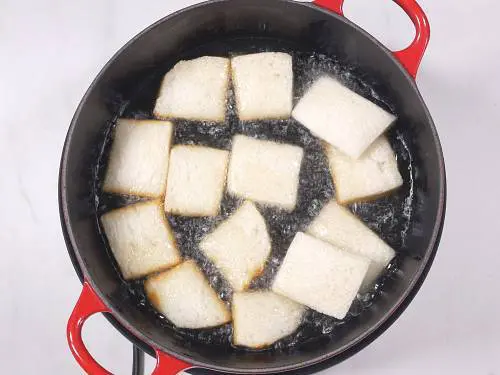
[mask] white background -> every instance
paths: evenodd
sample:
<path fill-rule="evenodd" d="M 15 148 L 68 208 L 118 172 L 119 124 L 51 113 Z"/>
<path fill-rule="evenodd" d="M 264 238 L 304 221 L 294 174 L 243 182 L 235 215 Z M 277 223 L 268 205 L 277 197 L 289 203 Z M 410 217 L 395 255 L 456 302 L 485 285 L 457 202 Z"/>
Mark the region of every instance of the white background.
<path fill-rule="evenodd" d="M 154 21 L 176 10 L 196 2 L 192 0 L 153 0 L 145 1 L 104 0 L 42 1 L 0 0 L 0 297 L 0 372 L 4 374 L 81 374 L 67 347 L 65 335 L 66 321 L 80 291 L 80 285 L 70 263 L 60 230 L 57 201 L 58 164 L 65 134 L 74 110 L 91 81 L 110 57 L 129 39 Z M 440 249 L 434 265 L 421 291 L 401 318 L 379 339 L 356 356 L 327 372 L 334 375 L 383 374 L 460 374 L 500 375 L 500 247 L 497 240 L 500 229 L 499 175 L 500 171 L 499 70 L 500 46 L 497 29 L 500 3 L 495 1 L 420 0 L 432 26 L 432 40 L 418 77 L 418 84 L 439 129 L 447 164 L 449 188 L 448 215 Z M 389 0 L 346 0 L 346 14 L 394 49 L 406 46 L 413 36 L 413 28 L 403 12 Z M 85 327 L 85 337 L 91 350 L 104 365 L 116 374 L 130 374 L 131 345 L 111 328 L 102 317 L 93 317 Z"/>

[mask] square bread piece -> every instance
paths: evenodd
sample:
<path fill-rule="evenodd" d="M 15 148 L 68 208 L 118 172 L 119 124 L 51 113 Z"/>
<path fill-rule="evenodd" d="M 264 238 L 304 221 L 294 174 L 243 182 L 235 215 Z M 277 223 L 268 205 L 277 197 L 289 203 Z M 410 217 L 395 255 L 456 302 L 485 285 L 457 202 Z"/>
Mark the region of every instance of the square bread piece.
<path fill-rule="evenodd" d="M 299 232 L 293 240 L 275 279 L 272 287 L 273 291 L 322 313 L 340 319 L 345 318 L 367 272 L 369 264 L 369 260 L 339 249 L 327 243 L 303 233 Z"/>
<path fill-rule="evenodd" d="M 165 194 L 169 157 L 173 131 L 173 125 L 169 122 L 164 121 L 119 119 L 116 126 L 103 188 L 105 192 L 156 198 Z"/>
<path fill-rule="evenodd" d="M 280 207 L 289 211 L 293 211 L 296 205 L 299 183 L 299 177 L 303 155 L 303 149 L 296 146 L 260 140 L 240 135 L 236 135 L 233 139 L 233 147 L 229 166 L 228 179 L 228 190 L 233 195 L 266 204 Z"/>
<path fill-rule="evenodd" d="M 170 159 L 169 173 L 167 181 L 167 191 L 165 201 L 165 208 L 168 213 L 179 215 L 200 217 L 205 216 L 216 216 L 219 212 L 225 184 L 229 152 L 222 150 L 199 146 L 177 145 L 172 148 Z"/>
<path fill-rule="evenodd" d="M 266 347 L 296 331 L 301 323 L 305 307 L 287 298 L 269 291 L 255 291 L 253 292 L 235 293 L 233 296 L 232 306 L 233 324 L 233 344 L 258 349 Z"/>
<path fill-rule="evenodd" d="M 278 119 L 287 119 L 291 116 L 293 95 L 293 81 L 292 58 L 289 54 L 272 52 L 266 52 L 235 57 L 231 59 L 232 72 L 238 115 L 241 120 Z"/>
<path fill-rule="evenodd" d="M 154 110 L 154 116 L 161 119 L 176 118 L 205 121 L 224 122 L 225 116 L 230 74 L 230 59 L 219 57 L 204 56 L 190 61 L 180 61 L 166 74 L 163 80 Z"/>
<path fill-rule="evenodd" d="M 195 329 L 209 328 L 219 326 L 228 322 L 231 320 L 230 312 L 224 303 L 210 286 L 208 281 L 194 261 L 187 261 L 173 269 L 151 277 L 145 283 L 145 289 L 148 299 L 157 310 L 164 315 L 176 326 L 180 328 Z"/>
<path fill-rule="evenodd" d="M 152 273 L 164 270 L 177 264 L 181 261 L 174 236 L 167 221 L 160 201 L 150 201 L 135 204 L 111 211 L 102 215 L 100 219 L 111 249 L 123 276 L 127 280 L 140 278 Z"/>
<path fill-rule="evenodd" d="M 336 190 L 336 198 L 339 203 L 345 204 L 373 199 L 398 188 L 403 185 L 403 180 L 398 168 L 396 157 L 386 137 L 382 135 L 373 143 L 359 159 L 353 159 L 341 152 L 333 146 L 326 145 L 326 152 Z"/>
<path fill-rule="evenodd" d="M 207 257 L 216 265 L 235 291 L 241 291 L 246 289 L 253 278 L 261 272 L 271 250 L 271 243 L 264 218 L 252 202 L 246 201 L 227 220 L 223 222 L 212 232 L 207 235 L 200 243 L 200 248 Z"/>
<path fill-rule="evenodd" d="M 316 81 L 295 107 L 292 114 L 294 118 L 305 126 L 313 133 L 351 157 L 356 159 L 361 156 L 374 140 L 378 137 L 395 121 L 396 117 L 344 86 L 339 81 L 324 75 Z"/>
<path fill-rule="evenodd" d="M 310 235 L 327 242 L 344 250 L 365 257 L 371 261 L 368 271 L 363 281 L 361 291 L 365 291 L 372 287 L 374 283 L 389 263 L 395 256 L 395 251 L 388 245 L 374 232 L 346 208 L 337 204 L 335 200 L 331 200 L 323 209 L 310 225 L 307 231 Z"/>

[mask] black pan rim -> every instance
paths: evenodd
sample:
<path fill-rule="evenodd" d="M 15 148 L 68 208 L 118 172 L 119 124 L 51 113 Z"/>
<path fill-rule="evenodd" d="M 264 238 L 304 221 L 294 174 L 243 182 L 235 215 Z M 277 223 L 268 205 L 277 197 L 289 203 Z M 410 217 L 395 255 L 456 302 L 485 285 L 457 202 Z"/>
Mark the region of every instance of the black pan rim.
<path fill-rule="evenodd" d="M 435 125 L 414 80 L 388 49 L 372 36 L 355 24 L 343 17 L 310 3 L 300 3 L 293 0 L 272 0 L 294 6 L 311 8 L 347 24 L 357 32 L 361 33 L 385 52 L 398 68 L 412 87 L 425 111 L 433 136 L 439 164 L 440 182 L 437 215 L 429 245 L 421 262 L 420 268 L 414 275 L 406 291 L 392 308 L 375 324 L 358 337 L 337 350 L 309 361 L 290 366 L 244 369 L 225 367 L 194 361 L 189 357 L 172 351 L 167 348 L 160 348 L 167 354 L 192 364 L 196 367 L 201 367 L 221 372 L 245 374 L 250 373 L 261 373 L 266 374 L 287 372 L 309 368 L 313 371 L 316 366 L 323 368 L 337 363 L 357 353 L 383 333 L 401 314 L 413 299 L 423 283 L 428 273 L 437 252 L 439 241 L 443 230 L 446 205 L 446 174 L 443 153 Z M 78 246 L 72 234 L 69 218 L 69 208 L 66 194 L 65 181 L 67 163 L 73 132 L 78 122 L 79 115 L 86 104 L 88 97 L 103 75 L 119 56 L 137 40 L 161 24 L 199 7 L 205 7 L 220 3 L 226 3 L 235 0 L 216 0 L 208 1 L 185 8 L 161 19 L 139 33 L 112 56 L 93 81 L 83 97 L 74 115 L 66 137 L 60 165 L 59 182 L 59 206 L 62 229 L 69 254 L 75 269 L 81 281 L 86 280 L 92 287 L 98 296 L 113 313 L 105 314 L 109 321 L 123 334 L 130 340 L 150 354 L 154 354 L 153 349 L 148 343 L 152 341 L 148 336 L 128 324 L 127 319 L 118 311 L 108 304 L 105 297 L 88 273 L 78 251 Z"/>

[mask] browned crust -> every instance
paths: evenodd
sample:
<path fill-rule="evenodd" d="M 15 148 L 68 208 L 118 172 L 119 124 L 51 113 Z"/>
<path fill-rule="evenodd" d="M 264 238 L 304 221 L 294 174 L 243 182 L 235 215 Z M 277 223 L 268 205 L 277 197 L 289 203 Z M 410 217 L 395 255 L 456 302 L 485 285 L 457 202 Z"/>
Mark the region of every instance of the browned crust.
<path fill-rule="evenodd" d="M 162 270 L 155 273 L 151 273 L 148 277 L 145 283 L 145 287 L 148 284 L 156 282 L 160 282 L 166 279 L 170 276 L 170 273 L 174 271 L 178 268 L 189 262 L 190 261 L 186 261 L 177 264 L 174 266 L 166 270 Z"/>
<path fill-rule="evenodd" d="M 249 272 L 249 278 L 247 282 L 243 285 L 243 289 L 240 291 L 247 291 L 250 286 L 251 282 L 256 278 L 262 275 L 265 269 L 265 266 L 268 260 L 269 256 L 269 253 L 266 259 L 263 263 L 263 264 L 257 267 L 252 271 Z"/>
<path fill-rule="evenodd" d="M 182 258 L 180 252 L 176 239 L 165 215 L 163 209 L 163 201 L 156 199 L 158 200 L 152 200 L 141 202 L 139 202 L 129 205 L 104 213 L 101 217 L 111 217 L 122 214 L 129 211 L 134 210 L 141 206 L 155 206 L 161 211 L 161 218 L 173 246 L 177 255 L 175 260 L 159 267 L 154 267 L 140 273 L 133 273 L 123 277 L 127 280 L 139 279 L 148 275 L 168 270 L 182 262 Z M 120 271 L 123 276 L 123 272 L 120 269 Z"/>
<path fill-rule="evenodd" d="M 241 347 L 250 348 L 254 350 L 262 350 L 267 348 L 273 344 L 275 342 L 267 342 L 261 345 L 257 346 L 252 346 L 254 347 L 244 345 L 237 342 L 238 330 L 237 332 L 236 316 L 237 316 L 236 312 L 236 308 L 234 303 L 232 303 L 231 312 L 233 319 L 233 328 L 232 343 L 234 346 Z M 256 291 L 244 292 L 245 293 L 253 293 L 266 292 L 266 290 L 260 290 Z"/>
<path fill-rule="evenodd" d="M 151 268 L 147 271 L 140 273 L 135 274 L 131 274 L 127 279 L 128 280 L 140 279 L 141 278 L 146 277 L 149 275 L 156 274 L 168 271 L 182 262 L 182 258 L 179 256 L 176 260 L 172 262 L 167 265 L 165 265 L 158 267 Z"/>
<path fill-rule="evenodd" d="M 152 283 L 160 282 L 164 281 L 170 277 L 175 270 L 183 266 L 188 265 L 192 265 L 202 277 L 205 283 L 209 289 L 209 293 L 218 300 L 221 308 L 224 312 L 224 320 L 221 324 L 214 326 L 208 326 L 205 328 L 211 328 L 225 324 L 229 323 L 232 319 L 232 315 L 231 312 L 226 305 L 217 294 L 210 284 L 203 272 L 194 260 L 187 260 L 166 271 L 161 272 L 151 276 L 145 281 L 144 286 L 147 298 L 158 311 L 160 303 L 158 295 L 152 286 Z"/>
<path fill-rule="evenodd" d="M 157 293 L 153 288 L 149 286 L 148 281 L 146 281 L 145 284 L 145 288 L 146 296 L 149 301 L 156 310 L 159 310 L 160 302 L 159 297 Z"/>
<path fill-rule="evenodd" d="M 185 263 L 180 263 L 167 270 L 159 271 L 155 274 L 151 274 L 144 283 L 144 287 L 147 298 L 156 309 L 159 310 L 160 303 L 158 294 L 153 286 L 154 283 L 160 282 L 168 278 L 171 272 L 177 268 L 183 265 Z"/>
<path fill-rule="evenodd" d="M 270 255 L 272 250 L 271 240 L 269 236 L 269 230 L 266 222 L 262 215 L 253 201 L 248 200 L 252 204 L 256 207 L 255 208 L 261 216 L 263 221 L 269 238 L 270 246 L 268 253 L 262 265 L 257 266 L 253 271 L 251 269 L 249 272 L 249 278 L 244 284 L 241 290 L 237 290 L 237 292 L 243 292 L 247 291 L 251 283 L 256 277 L 260 276 L 264 272 L 266 264 L 269 260 Z M 225 279 L 229 282 L 223 270 L 217 266 L 217 259 L 212 256 L 208 256 L 200 245 L 200 249 L 203 253 L 220 271 Z M 225 221 L 216 226 L 211 232 L 206 234 L 203 238 L 201 242 L 208 236 L 217 230 Z M 230 217 L 234 215 L 247 201 L 246 200 L 240 204 L 234 213 Z M 233 289 L 235 287 L 231 286 Z"/>
<path fill-rule="evenodd" d="M 265 269 L 265 266 L 269 258 L 271 251 L 269 251 L 269 253 L 266 258 L 262 265 L 260 265 L 253 270 L 248 271 L 249 276 L 248 280 L 244 283 L 241 290 L 237 290 L 232 286 L 233 289 L 237 292 L 244 292 L 248 290 L 252 281 L 259 276 L 262 275 Z M 217 266 L 217 260 L 216 258 L 212 256 L 213 257 L 208 256 L 202 249 L 202 251 L 207 258 L 215 265 L 217 269 L 219 269 L 223 277 L 229 282 L 227 277 L 225 274 L 224 270 L 223 270 Z"/>

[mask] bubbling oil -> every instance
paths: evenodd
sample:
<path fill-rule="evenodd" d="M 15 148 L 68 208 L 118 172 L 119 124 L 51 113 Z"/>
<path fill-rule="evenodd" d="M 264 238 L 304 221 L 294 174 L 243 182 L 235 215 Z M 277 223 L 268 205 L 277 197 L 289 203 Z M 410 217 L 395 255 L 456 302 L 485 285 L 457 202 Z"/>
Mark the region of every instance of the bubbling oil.
<path fill-rule="evenodd" d="M 298 231 L 305 231 L 310 222 L 317 216 L 325 204 L 335 196 L 335 190 L 321 142 L 307 129 L 292 118 L 287 120 L 239 121 L 233 91 L 230 87 L 226 119 L 224 124 L 180 120 L 175 122 L 174 144 L 200 145 L 230 150 L 234 134 L 242 134 L 260 139 L 296 145 L 304 149 L 303 163 L 301 167 L 297 206 L 293 213 L 276 208 L 258 204 L 258 208 L 265 219 L 272 243 L 272 251 L 263 272 L 251 282 L 250 289 L 269 289 L 293 238 Z M 414 201 L 414 170 L 412 157 L 405 134 L 399 131 L 397 124 L 389 133 L 389 139 L 397 155 L 400 171 L 405 181 L 404 186 L 395 193 L 372 202 L 352 204 L 351 210 L 398 252 L 404 246 L 412 220 Z M 195 260 L 206 275 L 211 285 L 225 303 L 230 307 L 233 290 L 212 262 L 205 257 L 198 247 L 201 239 L 234 212 L 242 201 L 225 193 L 219 216 L 207 218 L 194 218 L 175 216 L 168 217 L 183 257 Z M 404 255 L 399 254 L 371 290 L 356 298 L 345 320 L 339 320 L 308 309 L 298 330 L 266 350 L 288 351 L 314 340 L 323 339 L 334 340 L 337 333 L 376 302 L 378 294 L 383 290 L 386 280 L 397 278 L 398 265 Z M 298 101 L 310 85 L 320 76 L 326 74 L 336 77 L 345 85 L 388 111 L 395 113 L 395 108 L 390 105 L 390 101 L 377 94 L 376 83 L 362 78 L 353 67 L 343 65 L 333 58 L 318 54 L 292 53 L 294 62 L 294 103 Z M 144 280 L 123 283 L 123 294 L 145 314 L 155 321 L 157 325 L 186 339 L 202 344 L 223 346 L 228 350 L 247 350 L 231 346 L 232 325 L 228 324 L 214 329 L 198 330 L 177 329 L 161 314 L 156 311 L 147 300 L 143 286 Z M 115 196 L 102 193 L 101 181 L 106 166 L 112 132 L 108 129 L 96 169 L 95 198 L 97 215 L 114 208 L 136 202 L 140 198 Z M 128 102 L 119 115 L 135 118 L 152 118 L 151 107 L 155 98 L 150 96 L 149 100 L 139 100 L 139 106 L 132 101 Z M 144 102 L 150 103 L 144 108 Z"/>

